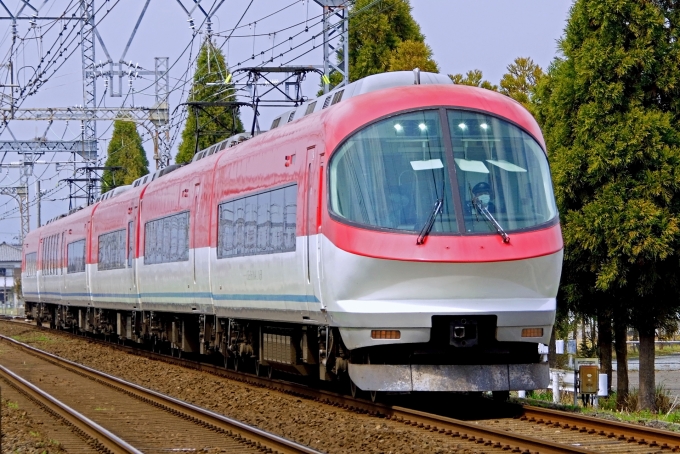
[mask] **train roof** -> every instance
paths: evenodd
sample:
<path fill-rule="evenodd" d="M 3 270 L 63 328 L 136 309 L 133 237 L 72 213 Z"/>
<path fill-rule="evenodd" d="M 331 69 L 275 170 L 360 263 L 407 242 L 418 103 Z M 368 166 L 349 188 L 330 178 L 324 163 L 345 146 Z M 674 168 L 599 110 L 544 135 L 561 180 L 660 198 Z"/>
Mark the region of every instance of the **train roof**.
<path fill-rule="evenodd" d="M 412 85 L 453 84 L 452 80 L 447 75 L 425 72 L 415 71 L 400 71 L 371 75 L 345 86 L 339 87 L 320 97 L 307 101 L 294 109 L 290 110 L 273 120 L 271 130 L 279 127 L 296 119 L 327 108 L 349 98 L 376 91 L 389 88 Z"/>
<path fill-rule="evenodd" d="M 321 111 L 342 101 L 353 97 L 383 89 L 411 85 L 453 84 L 452 80 L 444 74 L 415 71 L 400 71 L 377 74 L 369 76 L 345 86 L 339 87 L 319 97 L 309 100 L 294 108 L 285 112 L 273 120 L 270 130 L 275 129 L 302 117 Z M 253 137 L 248 133 L 239 133 L 196 153 L 192 161 L 197 161 L 227 148 L 233 147 Z"/>

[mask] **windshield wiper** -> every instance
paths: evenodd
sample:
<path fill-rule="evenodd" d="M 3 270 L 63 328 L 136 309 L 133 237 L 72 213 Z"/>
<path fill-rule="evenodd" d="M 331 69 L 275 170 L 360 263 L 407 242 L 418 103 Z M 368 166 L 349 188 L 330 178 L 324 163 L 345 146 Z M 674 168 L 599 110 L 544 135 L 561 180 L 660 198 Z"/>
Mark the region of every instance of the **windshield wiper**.
<path fill-rule="evenodd" d="M 439 198 L 435 203 L 432 211 L 426 223 L 421 230 L 417 239 L 416 244 L 418 245 L 422 245 L 432 229 L 437 215 L 441 210 L 443 203 L 443 198 Z"/>
<path fill-rule="evenodd" d="M 509 236 L 504 230 L 498 222 L 491 214 L 478 198 L 472 199 L 478 212 L 482 214 L 490 224 L 494 226 L 497 232 L 503 239 L 503 243 L 507 243 L 511 240 Z"/>

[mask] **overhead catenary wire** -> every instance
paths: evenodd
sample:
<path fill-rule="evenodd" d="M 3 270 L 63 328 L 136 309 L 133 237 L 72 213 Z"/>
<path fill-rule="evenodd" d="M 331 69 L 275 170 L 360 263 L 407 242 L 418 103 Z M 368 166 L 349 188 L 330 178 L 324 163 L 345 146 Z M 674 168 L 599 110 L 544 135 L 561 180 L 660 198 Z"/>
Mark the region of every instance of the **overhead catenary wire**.
<path fill-rule="evenodd" d="M 276 31 L 258 34 L 256 33 L 242 36 L 246 37 L 279 35 L 295 28 L 295 27 L 304 25 L 307 30 L 312 36 L 300 43 L 296 42 L 288 49 L 281 51 L 274 55 L 275 51 L 282 50 L 281 46 L 287 45 L 290 39 L 270 40 L 271 46 L 262 46 L 266 49 L 258 53 L 252 52 L 254 56 L 266 54 L 271 54 L 270 59 L 273 60 L 287 56 L 291 56 L 283 65 L 287 64 L 307 54 L 320 46 L 314 40 L 318 40 L 322 33 L 310 30 L 321 25 L 322 21 L 316 21 L 323 15 L 317 15 L 311 18 L 307 15 L 305 21 L 284 27 Z M 188 53 L 187 68 L 179 78 L 172 77 L 172 87 L 168 95 L 174 94 L 175 96 L 181 94 L 183 100 L 184 95 L 192 82 L 194 82 L 190 76 L 192 67 L 198 56 L 198 52 L 194 54 L 194 47 L 198 33 L 192 33 L 191 38 L 182 53 L 172 62 L 175 67 Z M 170 143 L 174 144 L 181 130 L 178 126 L 181 126 L 185 120 L 187 115 L 186 109 L 183 108 L 169 118 L 166 128 L 170 130 Z M 70 53 L 59 58 L 52 58 L 46 57 L 45 62 L 50 64 L 49 68 L 55 68 L 54 73 L 63 66 L 68 58 L 78 49 L 71 49 Z M 224 36 L 228 31 L 230 36 L 223 40 L 222 46 L 231 39 L 241 37 L 235 32 L 249 26 L 249 24 L 239 24 L 231 30 L 224 30 L 212 35 L 217 37 Z M 70 27 L 72 34 L 66 33 L 58 39 L 64 39 L 65 48 L 69 48 L 74 41 L 73 32 L 74 27 Z M 154 85 L 155 81 L 149 79 L 149 84 L 141 90 L 135 90 L 135 94 L 145 96 L 155 96 L 147 92 Z M 298 0 L 264 17 L 270 17 L 283 10 L 298 4 L 302 0 Z M 104 138 L 110 129 L 110 126 L 98 135 L 99 140 Z M 294 34 L 296 38 L 303 36 L 304 31 L 300 31 Z M 140 133 L 146 143 L 150 140 L 144 133 Z M 46 78 L 47 80 L 40 82 L 41 86 L 49 80 L 55 79 L 51 76 Z M 246 76 L 238 78 L 233 82 L 240 82 L 246 79 Z M 268 59 L 264 59 L 257 67 L 266 64 Z M 252 61 L 252 55 L 250 59 L 242 60 L 241 65 L 248 61 Z M 219 73 L 225 71 L 220 64 Z M 263 20 L 263 17 L 256 21 L 252 21 L 251 24 Z M 101 105 L 104 98 L 102 97 L 98 104 Z M 305 7 L 309 9 L 309 0 Z M 102 20 L 98 17 L 97 25 Z M 39 34 L 45 35 L 44 29 Z M 248 8 L 254 3 L 250 1 Z M 311 44 L 311 48 L 304 48 Z M 104 159 L 102 155 L 99 160 Z M 229 65 L 232 69 L 235 66 Z M 262 27 L 257 27 L 258 31 Z M 244 11 L 243 18 L 246 15 Z M 118 0 L 114 5 L 118 4 Z"/>

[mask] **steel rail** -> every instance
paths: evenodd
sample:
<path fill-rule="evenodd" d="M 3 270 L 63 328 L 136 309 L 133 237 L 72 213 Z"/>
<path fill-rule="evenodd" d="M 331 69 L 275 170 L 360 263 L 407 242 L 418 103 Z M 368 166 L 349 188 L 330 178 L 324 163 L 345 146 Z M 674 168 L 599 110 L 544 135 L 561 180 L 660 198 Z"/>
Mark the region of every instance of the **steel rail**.
<path fill-rule="evenodd" d="M 47 411 L 58 417 L 74 428 L 80 435 L 90 439 L 92 443 L 98 450 L 117 454 L 121 453 L 130 454 L 142 454 L 142 452 L 80 413 L 76 411 L 0 364 L 0 377 L 10 384 L 15 389 L 47 409 Z"/>
<path fill-rule="evenodd" d="M 584 415 L 559 411 L 557 410 L 525 405 L 523 409 L 523 414 L 519 419 L 526 420 L 540 424 L 550 425 L 567 429 L 585 431 L 592 433 L 596 432 L 602 435 L 631 443 L 643 444 L 658 449 L 668 449 L 674 452 L 680 451 L 680 434 L 668 431 L 616 421 L 612 421 Z"/>
<path fill-rule="evenodd" d="M 252 445 L 270 449 L 281 454 L 320 454 L 320 452 L 308 447 L 233 419 L 143 387 L 38 349 L 0 334 L 0 340 L 8 342 L 50 362 L 133 396 L 139 396 L 147 402 L 158 407 L 177 413 L 185 415 L 190 419 L 199 420 L 223 430 L 232 432 L 243 438 Z"/>
<path fill-rule="evenodd" d="M 482 445 L 514 452 L 536 452 L 549 454 L 566 453 L 592 453 L 593 451 L 579 447 L 562 444 L 522 435 L 515 435 L 509 431 L 492 429 L 464 421 L 401 407 L 393 406 L 383 410 L 388 418 L 430 430 L 457 436 Z M 517 447 L 521 451 L 516 451 Z"/>

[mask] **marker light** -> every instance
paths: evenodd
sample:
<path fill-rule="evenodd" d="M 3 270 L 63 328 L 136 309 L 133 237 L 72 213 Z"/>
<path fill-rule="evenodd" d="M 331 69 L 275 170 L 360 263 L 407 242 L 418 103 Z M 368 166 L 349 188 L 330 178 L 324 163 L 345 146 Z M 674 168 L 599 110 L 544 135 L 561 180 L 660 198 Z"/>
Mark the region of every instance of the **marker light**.
<path fill-rule="evenodd" d="M 465 123 L 461 123 L 458 125 L 460 129 L 465 130 L 467 127 Z"/>
<path fill-rule="evenodd" d="M 394 124 L 394 129 L 397 131 L 395 132 L 400 132 L 404 129 L 403 128 L 400 124 L 396 123 L 398 124 Z"/>
<path fill-rule="evenodd" d="M 480 123 L 480 127 L 485 130 L 489 127 L 488 126 L 486 123 L 482 123 L 481 125 Z"/>
<path fill-rule="evenodd" d="M 543 328 L 524 328 L 521 333 L 521 337 L 543 337 Z"/>
<path fill-rule="evenodd" d="M 427 128 L 426 124 L 422 123 L 421 122 L 418 126 L 421 131 L 425 131 Z"/>
<path fill-rule="evenodd" d="M 371 337 L 374 339 L 400 339 L 400 330 L 371 330 Z"/>

